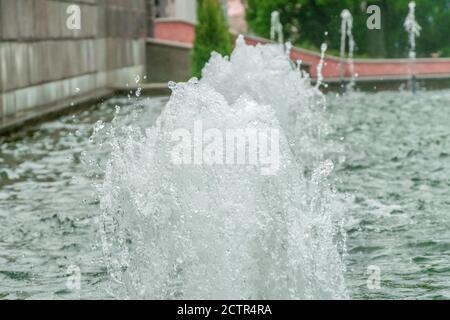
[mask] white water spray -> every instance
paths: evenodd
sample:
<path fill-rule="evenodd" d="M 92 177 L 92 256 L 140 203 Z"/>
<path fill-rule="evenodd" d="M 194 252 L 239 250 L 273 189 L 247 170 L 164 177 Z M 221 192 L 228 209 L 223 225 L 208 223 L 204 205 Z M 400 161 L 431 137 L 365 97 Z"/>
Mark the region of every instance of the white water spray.
<path fill-rule="evenodd" d="M 101 210 L 101 234 L 105 259 L 112 279 L 110 291 L 119 297 L 161 299 L 340 299 L 348 297 L 343 277 L 344 267 L 339 253 L 343 249 L 340 225 L 341 218 L 329 177 L 333 170 L 333 163 L 324 156 L 328 148 L 325 138 L 327 130 L 323 96 L 300 71 L 292 67 L 284 52 L 280 52 L 279 45 L 247 46 L 241 36 L 230 59 L 214 53 L 203 71 L 202 79 L 172 85 L 173 94 L 154 127 L 144 130 L 138 127 L 117 125 L 107 132 L 111 156 L 104 170 L 104 181 L 98 188 Z M 245 166 L 174 165 L 169 158 L 173 147 L 172 132 L 179 128 L 191 128 L 201 119 L 206 128 L 230 129 L 239 128 L 277 128 L 280 132 L 280 168 L 276 176 L 262 176 L 258 168 Z"/>
<path fill-rule="evenodd" d="M 353 24 L 353 18 L 351 13 L 348 9 L 344 9 L 341 13 L 341 36 L 340 59 L 341 57 L 340 63 L 341 77 L 343 78 L 345 75 L 344 64 L 346 53 L 346 39 L 348 39 L 348 58 L 347 62 L 350 69 L 351 79 L 347 89 L 352 90 L 354 87 L 355 83 L 354 62 L 353 58 L 354 54 L 355 43 L 352 32 Z"/>

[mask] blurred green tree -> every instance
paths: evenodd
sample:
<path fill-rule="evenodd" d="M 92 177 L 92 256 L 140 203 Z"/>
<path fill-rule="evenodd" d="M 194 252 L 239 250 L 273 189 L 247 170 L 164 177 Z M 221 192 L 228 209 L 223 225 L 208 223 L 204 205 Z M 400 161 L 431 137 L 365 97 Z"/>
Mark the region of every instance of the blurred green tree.
<path fill-rule="evenodd" d="M 198 23 L 196 27 L 196 38 L 194 44 L 192 61 L 193 75 L 197 77 L 201 77 L 201 72 L 204 66 L 209 59 L 213 51 L 217 52 L 223 55 L 229 55 L 231 52 L 231 36 L 228 30 L 228 28 L 221 3 L 217 0 L 197 0 L 198 2 L 197 10 L 198 18 Z"/>
<path fill-rule="evenodd" d="M 264 37 L 269 37 L 270 31 L 270 16 L 272 11 L 276 10 L 280 11 L 280 19 L 284 26 L 284 32 L 285 38 L 298 45 L 313 49 L 319 48 L 321 43 L 326 39 L 333 53 L 337 53 L 340 45 L 340 14 L 343 9 L 348 9 L 352 12 L 354 20 L 354 37 L 357 44 L 357 56 L 401 58 L 407 56 L 408 48 L 408 38 L 403 24 L 408 12 L 408 6 L 409 0 L 373 0 L 369 1 L 353 0 L 247 0 L 248 5 L 247 14 L 247 20 L 252 32 Z M 417 53 L 419 57 L 426 57 L 435 53 L 450 56 L 450 39 L 448 35 L 450 28 L 450 0 L 416 0 L 416 19 L 423 28 L 421 36 L 417 41 Z M 368 30 L 366 23 L 368 18 L 367 7 L 374 4 L 381 8 L 381 30 Z M 328 36 L 324 35 L 327 30 Z"/>

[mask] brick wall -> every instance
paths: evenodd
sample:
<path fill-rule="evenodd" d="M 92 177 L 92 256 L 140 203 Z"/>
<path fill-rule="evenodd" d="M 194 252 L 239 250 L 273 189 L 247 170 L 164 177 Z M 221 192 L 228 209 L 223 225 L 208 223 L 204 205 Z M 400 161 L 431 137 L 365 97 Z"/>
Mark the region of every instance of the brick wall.
<path fill-rule="evenodd" d="M 145 47 L 146 27 L 148 20 L 146 0 L 0 0 L 0 118 L 14 115 L 78 95 L 115 85 L 123 85 L 145 72 Z M 67 28 L 66 21 L 69 15 L 66 11 L 68 6 L 73 4 L 79 5 L 81 9 L 81 30 L 71 30 Z"/>

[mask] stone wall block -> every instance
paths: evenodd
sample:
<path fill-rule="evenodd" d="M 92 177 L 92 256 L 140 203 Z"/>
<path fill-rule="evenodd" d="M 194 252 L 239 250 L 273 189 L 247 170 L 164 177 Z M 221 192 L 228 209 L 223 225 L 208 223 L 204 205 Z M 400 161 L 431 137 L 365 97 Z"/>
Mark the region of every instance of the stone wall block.
<path fill-rule="evenodd" d="M 48 11 L 48 25 L 49 37 L 55 39 L 56 39 L 62 36 L 61 32 L 62 32 L 63 28 L 62 25 L 64 24 L 65 27 L 65 21 L 63 21 L 62 11 L 61 10 L 62 5 L 59 1 L 49 0 L 47 9 Z"/>
<path fill-rule="evenodd" d="M 18 14 L 17 7 L 17 0 L 0 0 L 0 39 L 5 40 L 14 40 L 18 39 L 19 35 L 19 23 L 17 18 Z"/>
<path fill-rule="evenodd" d="M 35 34 L 35 19 L 34 0 L 17 0 L 17 12 L 18 14 L 16 18 L 18 22 L 19 30 L 19 38 L 28 40 L 34 38 Z"/>
<path fill-rule="evenodd" d="M 49 35 L 49 25 L 48 21 L 49 17 L 48 15 L 49 11 L 48 6 L 48 0 L 34 0 L 34 20 L 35 30 L 34 34 L 36 39 L 47 39 Z"/>

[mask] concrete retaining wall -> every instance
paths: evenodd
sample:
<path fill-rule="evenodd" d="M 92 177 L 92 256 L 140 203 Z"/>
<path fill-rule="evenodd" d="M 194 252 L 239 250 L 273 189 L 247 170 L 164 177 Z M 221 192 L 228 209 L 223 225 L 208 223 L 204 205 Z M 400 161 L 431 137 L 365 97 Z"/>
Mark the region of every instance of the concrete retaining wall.
<path fill-rule="evenodd" d="M 3 123 L 6 118 L 15 117 L 37 109 L 72 97 L 92 94 L 93 91 L 119 85 L 124 85 L 145 72 L 145 44 L 147 17 L 146 0 L 0 0 L 0 118 Z M 67 28 L 66 21 L 69 15 L 66 11 L 68 6 L 73 4 L 79 5 L 81 9 L 81 30 L 71 30 Z"/>
<path fill-rule="evenodd" d="M 399 82 L 403 83 L 411 77 L 411 74 L 416 74 L 416 77 L 428 83 L 450 79 L 450 58 L 417 59 L 414 67 L 408 59 L 354 59 L 354 73 L 358 75 L 357 82 L 374 83 L 385 83 L 390 84 L 395 82 Z M 195 24 L 177 19 L 155 19 L 155 37 L 159 40 L 165 40 L 187 44 L 192 43 L 195 38 Z M 339 83 L 343 80 L 348 81 L 351 77 L 351 67 L 347 60 L 342 62 L 338 57 L 326 55 L 324 67 L 322 71 L 326 82 L 329 83 Z M 303 65 L 309 72 L 313 79 L 317 78 L 317 66 L 320 60 L 320 53 L 295 47 L 291 50 L 291 58 L 294 60 L 301 60 Z M 269 43 L 270 40 L 248 35 L 245 35 L 246 44 L 255 45 L 261 43 Z"/>
<path fill-rule="evenodd" d="M 186 81 L 192 77 L 192 45 L 167 41 L 151 39 L 147 39 L 146 51 L 147 63 L 147 72 L 149 81 L 155 83 L 173 81 L 182 82 Z"/>

